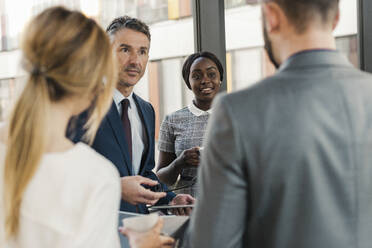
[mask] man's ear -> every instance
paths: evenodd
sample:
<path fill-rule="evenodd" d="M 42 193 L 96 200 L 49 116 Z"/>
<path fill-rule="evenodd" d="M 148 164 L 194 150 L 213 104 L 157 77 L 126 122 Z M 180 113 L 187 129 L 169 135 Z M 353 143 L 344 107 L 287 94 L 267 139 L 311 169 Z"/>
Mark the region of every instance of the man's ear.
<path fill-rule="evenodd" d="M 269 3 L 262 4 L 262 8 L 263 18 L 265 18 L 265 22 L 264 22 L 266 27 L 265 27 L 268 33 L 278 30 L 280 26 L 280 14 L 281 9 L 280 8 L 276 3 L 272 2 L 267 2 Z"/>
<path fill-rule="evenodd" d="M 336 15 L 333 21 L 332 30 L 334 30 L 337 26 L 339 22 L 340 18 L 340 11 L 338 7 Z"/>

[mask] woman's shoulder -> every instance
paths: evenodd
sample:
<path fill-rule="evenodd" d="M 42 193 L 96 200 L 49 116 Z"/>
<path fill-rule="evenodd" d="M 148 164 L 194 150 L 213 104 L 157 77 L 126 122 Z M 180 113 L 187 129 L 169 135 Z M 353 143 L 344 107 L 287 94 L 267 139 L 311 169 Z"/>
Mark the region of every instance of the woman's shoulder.
<path fill-rule="evenodd" d="M 119 178 L 118 172 L 115 166 L 107 159 L 92 148 L 86 144 L 79 142 L 74 147 L 71 152 L 69 156 L 65 156 L 73 165 L 75 170 L 81 171 L 81 172 L 90 177 L 97 177 L 101 180 L 108 179 L 115 177 Z"/>
<path fill-rule="evenodd" d="M 186 118 L 188 118 L 192 115 L 188 107 L 187 106 L 183 108 L 173 112 L 167 115 L 166 114 L 165 120 L 167 120 L 173 122 L 177 122 L 177 120 L 182 120 Z"/>

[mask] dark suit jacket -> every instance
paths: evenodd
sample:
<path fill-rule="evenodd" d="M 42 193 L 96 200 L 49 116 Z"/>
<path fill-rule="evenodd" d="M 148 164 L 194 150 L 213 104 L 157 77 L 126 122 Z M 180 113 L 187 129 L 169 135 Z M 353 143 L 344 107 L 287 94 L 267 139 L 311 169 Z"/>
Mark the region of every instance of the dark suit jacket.
<path fill-rule="evenodd" d="M 98 130 L 92 146 L 96 151 L 104 156 L 112 162 L 117 168 L 121 177 L 133 175 L 132 168 L 129 158 L 128 147 L 126 142 L 125 135 L 120 117 L 114 102 L 103 120 Z M 145 151 L 142 158 L 140 170 L 138 175 L 159 181 L 157 177 L 152 171 L 155 165 L 154 156 L 154 151 L 155 119 L 155 114 L 152 105 L 133 93 L 134 102 L 136 102 L 145 132 L 146 138 Z M 83 126 L 86 120 L 87 112 L 83 112 L 78 118 L 75 131 L 68 135 L 74 142 L 80 142 L 84 133 Z M 121 211 L 137 212 L 136 206 L 122 200 L 120 208 Z M 167 204 L 174 198 L 175 194 L 173 193 L 168 193 L 166 197 L 160 200 L 157 205 Z M 148 213 L 146 206 L 142 204 L 138 205 L 139 213 Z M 164 184 L 163 187 L 167 188 Z"/>

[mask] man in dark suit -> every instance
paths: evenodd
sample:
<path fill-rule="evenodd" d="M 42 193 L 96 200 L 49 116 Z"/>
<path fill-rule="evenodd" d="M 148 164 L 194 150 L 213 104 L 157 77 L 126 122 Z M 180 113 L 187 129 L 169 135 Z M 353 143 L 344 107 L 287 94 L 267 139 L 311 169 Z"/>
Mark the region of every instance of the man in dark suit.
<path fill-rule="evenodd" d="M 339 16 L 339 0 L 264 0 L 262 5 L 265 43 L 271 59 L 279 68 L 278 72 L 247 89 L 218 97 L 214 105 L 206 136 L 200 170 L 198 199 L 190 224 L 192 247 L 214 248 L 245 247 L 276 248 L 367 248 L 372 247 L 372 76 L 353 67 L 344 55 L 337 51 L 332 33 L 337 24 Z"/>
<path fill-rule="evenodd" d="M 182 204 L 190 204 L 195 201 L 190 195 L 169 193 L 156 193 L 142 187 L 158 185 L 158 178 L 152 171 L 155 165 L 154 157 L 155 114 L 152 105 L 133 93 L 133 88 L 144 74 L 148 60 L 151 36 L 147 25 L 136 18 L 125 16 L 114 19 L 106 30 L 111 39 L 119 64 L 118 84 L 113 97 L 113 103 L 107 115 L 102 122 L 92 146 L 98 152 L 111 161 L 117 168 L 122 178 L 122 200 L 120 210 L 141 213 L 149 213 L 145 204 L 169 204 L 173 205 Z M 82 136 L 82 132 L 77 132 L 74 141 L 78 141 Z M 78 126 L 84 118 L 80 116 Z"/>

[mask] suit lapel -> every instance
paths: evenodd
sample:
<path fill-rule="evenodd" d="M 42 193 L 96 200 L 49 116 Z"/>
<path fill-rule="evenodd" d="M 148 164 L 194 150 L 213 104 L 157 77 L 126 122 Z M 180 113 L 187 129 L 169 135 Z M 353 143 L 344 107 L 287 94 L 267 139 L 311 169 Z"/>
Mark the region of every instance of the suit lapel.
<path fill-rule="evenodd" d="M 150 113 L 147 112 L 143 105 L 143 104 L 139 98 L 133 93 L 133 97 L 136 103 L 140 117 L 142 121 L 144 131 L 145 139 L 145 147 L 143 155 L 141 160 L 141 164 L 139 172 L 139 174 L 141 174 L 145 164 L 147 163 L 149 158 L 148 155 L 151 143 L 150 138 L 150 121 L 148 117 Z"/>
<path fill-rule="evenodd" d="M 124 158 L 129 174 L 129 175 L 133 175 L 132 166 L 129 159 L 128 145 L 126 142 L 125 135 L 122 124 L 115 102 L 114 101 L 107 115 L 108 120 L 115 135 L 116 140 L 119 145 L 122 152 L 124 156 Z"/>

